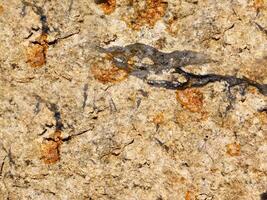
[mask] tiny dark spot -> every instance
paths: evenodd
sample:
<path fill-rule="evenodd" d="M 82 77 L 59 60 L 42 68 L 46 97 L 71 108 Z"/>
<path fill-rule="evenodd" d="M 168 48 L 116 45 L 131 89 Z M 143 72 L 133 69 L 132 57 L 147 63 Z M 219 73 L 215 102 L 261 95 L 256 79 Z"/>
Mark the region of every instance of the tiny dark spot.
<path fill-rule="evenodd" d="M 47 20 L 47 17 L 45 15 L 41 15 L 40 20 L 44 22 L 48 21 Z"/>
<path fill-rule="evenodd" d="M 144 89 L 140 89 L 138 90 L 143 97 L 148 97 L 149 92 L 148 94 L 148 92 L 143 90 Z"/>
<path fill-rule="evenodd" d="M 31 160 L 25 160 L 26 165 L 29 166 L 31 164 L 33 164 Z"/>
<path fill-rule="evenodd" d="M 45 124 L 46 127 L 51 128 L 55 125 L 52 124 Z"/>
<path fill-rule="evenodd" d="M 183 165 L 182 166 L 190 167 L 189 166 L 189 164 L 185 162 L 181 164 Z"/>
<path fill-rule="evenodd" d="M 12 69 L 16 69 L 20 67 L 15 63 L 12 63 L 11 65 Z"/>
<path fill-rule="evenodd" d="M 92 119 L 98 119 L 98 116 L 93 116 Z"/>

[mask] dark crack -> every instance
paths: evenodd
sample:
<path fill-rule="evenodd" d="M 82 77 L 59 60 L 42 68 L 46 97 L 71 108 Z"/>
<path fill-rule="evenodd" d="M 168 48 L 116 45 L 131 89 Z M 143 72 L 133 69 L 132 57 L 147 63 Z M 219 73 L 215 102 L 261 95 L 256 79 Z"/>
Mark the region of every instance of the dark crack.
<path fill-rule="evenodd" d="M 219 82 L 223 81 L 227 83 L 230 88 L 236 86 L 242 86 L 246 87 L 251 86 L 257 88 L 259 92 L 266 96 L 267 96 L 267 84 L 261 84 L 255 81 L 249 79 L 245 77 L 241 78 L 231 75 L 208 74 L 202 75 L 197 74 L 188 72 L 184 70 L 185 65 L 203 64 L 211 62 L 217 62 L 204 54 L 192 51 L 174 51 L 170 53 L 166 53 L 162 52 L 151 46 L 139 43 L 134 43 L 136 44 L 131 44 L 124 47 L 116 46 L 107 48 L 97 47 L 98 51 L 104 53 L 111 54 L 114 64 L 119 68 L 123 69 L 127 71 L 132 75 L 144 80 L 149 84 L 155 87 L 162 87 L 168 89 L 180 90 L 188 88 L 197 87 L 201 87 L 206 85 L 210 83 Z M 182 82 L 178 80 L 149 80 L 148 76 L 152 74 L 160 74 L 165 71 L 169 71 L 173 74 L 182 75 L 186 80 Z M 152 64 L 142 63 L 143 60 L 147 58 L 151 60 Z M 129 64 L 133 58 L 137 58 L 139 60 L 133 64 Z"/>
<path fill-rule="evenodd" d="M 105 0 L 95 0 L 96 5 L 97 4 L 101 4 L 106 3 L 109 1 Z"/>
<path fill-rule="evenodd" d="M 255 24 L 259 30 L 267 36 L 267 29 L 265 28 L 261 25 L 255 22 Z"/>
<path fill-rule="evenodd" d="M 49 30 L 50 31 L 47 20 L 47 16 L 45 14 L 43 7 L 38 6 L 34 3 L 31 3 L 24 0 L 22 0 L 23 6 L 24 4 L 23 11 L 24 16 L 25 14 L 25 8 L 27 7 L 31 7 L 33 9 L 34 13 L 38 15 L 41 23 L 42 25 L 42 33 L 44 34 L 48 34 Z"/>
<path fill-rule="evenodd" d="M 50 111 L 54 113 L 54 117 L 56 122 L 56 131 L 60 131 L 62 130 L 64 126 L 62 122 L 61 115 L 61 114 L 57 105 L 53 103 L 48 103 L 47 105 Z"/>
<path fill-rule="evenodd" d="M 82 108 L 84 109 L 86 105 L 88 96 L 88 84 L 85 84 L 83 88 L 83 101 Z"/>

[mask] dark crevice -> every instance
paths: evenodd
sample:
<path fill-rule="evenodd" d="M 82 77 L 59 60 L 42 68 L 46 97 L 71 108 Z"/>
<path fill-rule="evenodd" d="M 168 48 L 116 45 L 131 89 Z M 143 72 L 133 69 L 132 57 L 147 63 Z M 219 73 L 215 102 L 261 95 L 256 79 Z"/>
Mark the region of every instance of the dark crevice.
<path fill-rule="evenodd" d="M 260 199 L 263 200 L 267 200 L 267 192 L 266 192 L 264 194 L 263 192 L 260 196 Z"/>
<path fill-rule="evenodd" d="M 59 110 L 57 105 L 52 103 L 49 103 L 48 106 L 49 110 L 54 113 L 54 117 L 56 122 L 56 131 L 62 131 L 63 127 L 64 127 L 62 122 L 61 115 L 60 111 Z"/>
<path fill-rule="evenodd" d="M 68 11 L 70 13 L 73 7 L 73 0 L 70 0 Z"/>
<path fill-rule="evenodd" d="M 95 0 L 95 3 L 98 4 L 108 3 L 108 0 Z"/>
<path fill-rule="evenodd" d="M 255 24 L 259 30 L 265 34 L 267 37 L 267 29 L 266 29 L 262 26 L 259 24 L 255 22 Z"/>
<path fill-rule="evenodd" d="M 113 63 L 119 68 L 123 69 L 127 71 L 132 75 L 144 80 L 149 84 L 155 87 L 160 87 L 168 89 L 181 90 L 188 88 L 197 87 L 201 87 L 206 85 L 210 83 L 219 82 L 223 81 L 227 83 L 229 88 L 236 86 L 242 86 L 245 88 L 249 86 L 257 88 L 259 92 L 266 96 L 267 96 L 267 84 L 261 84 L 255 81 L 249 79 L 245 77 L 241 78 L 231 75 L 227 75 L 211 74 L 201 75 L 188 72 L 184 70 L 185 65 L 203 64 L 217 61 L 210 59 L 207 55 L 200 53 L 192 51 L 174 51 L 170 53 L 166 53 L 162 52 L 151 46 L 139 43 L 134 43 L 136 44 L 131 44 L 124 47 L 116 46 L 107 48 L 97 47 L 97 50 L 103 53 L 107 53 L 112 55 Z M 171 71 L 171 73 L 183 76 L 186 80 L 183 82 L 176 80 L 168 81 L 170 80 L 149 80 L 148 77 L 151 74 L 160 74 L 164 71 Z M 134 57 L 138 57 L 138 63 L 132 64 L 128 64 L 130 59 Z M 142 61 L 145 58 L 149 58 L 154 64 L 143 64 Z"/>
<path fill-rule="evenodd" d="M 25 8 L 27 7 L 31 7 L 33 9 L 34 13 L 38 15 L 41 23 L 42 25 L 42 33 L 44 34 L 48 34 L 49 30 L 50 32 L 47 20 L 47 16 L 45 14 L 43 7 L 38 6 L 34 3 L 31 3 L 24 0 L 22 0 L 23 6 L 24 4 L 23 10 L 24 16 L 25 14 Z"/>
<path fill-rule="evenodd" d="M 88 84 L 85 84 L 83 88 L 83 101 L 82 108 L 84 109 L 86 105 L 88 96 Z"/>
<path fill-rule="evenodd" d="M 79 34 L 80 30 L 77 31 L 73 33 L 71 33 L 62 37 L 57 38 L 54 40 L 47 42 L 48 45 L 53 45 L 57 44 L 60 40 L 63 40 L 68 38 L 74 35 Z"/>

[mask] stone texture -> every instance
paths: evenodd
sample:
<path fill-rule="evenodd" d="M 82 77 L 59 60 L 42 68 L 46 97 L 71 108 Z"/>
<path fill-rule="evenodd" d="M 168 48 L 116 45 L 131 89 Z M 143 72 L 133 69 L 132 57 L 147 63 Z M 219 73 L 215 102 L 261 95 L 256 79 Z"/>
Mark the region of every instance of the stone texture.
<path fill-rule="evenodd" d="M 233 88 L 230 97 L 224 82 L 211 84 L 204 87 L 185 91 L 175 91 L 157 88 L 153 88 L 138 78 L 126 75 L 108 62 L 104 63 L 105 56 L 96 51 L 95 45 L 106 47 L 141 42 L 166 52 L 177 50 L 191 50 L 205 53 L 218 62 L 201 65 L 187 66 L 188 70 L 199 74 L 212 73 L 245 76 L 262 83 L 267 83 L 267 0 L 240 0 L 236 1 L 222 0 L 141 0 L 107 0 L 102 3 L 91 0 L 32 1 L 8 0 L 0 0 L 0 199 L 136 199 L 167 200 L 171 199 L 224 200 L 260 199 L 260 195 L 267 191 L 267 130 L 266 97 L 253 88 L 248 88 L 243 95 L 238 87 Z M 41 9 L 46 18 L 41 20 L 36 5 Z M 44 31 L 44 25 L 49 26 L 49 32 Z"/>

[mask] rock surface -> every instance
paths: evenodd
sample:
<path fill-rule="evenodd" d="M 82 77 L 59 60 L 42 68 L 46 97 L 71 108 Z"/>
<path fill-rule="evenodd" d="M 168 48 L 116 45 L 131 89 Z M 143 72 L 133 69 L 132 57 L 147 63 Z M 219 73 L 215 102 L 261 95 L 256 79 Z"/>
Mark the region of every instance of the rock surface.
<path fill-rule="evenodd" d="M 95 46 L 108 47 L 117 45 L 122 46 L 138 42 L 152 46 L 164 52 L 171 52 L 175 50 L 190 50 L 204 53 L 217 62 L 187 66 L 187 70 L 199 74 L 211 73 L 244 76 L 257 82 L 267 84 L 267 0 L 240 0 L 236 1 L 222 0 L 139 0 L 84 0 L 38 1 L 0 0 L 0 199 L 96 199 L 193 200 L 229 200 L 260 199 L 267 190 L 267 98 L 252 87 L 244 88 L 237 86 L 228 91 L 226 83 L 220 82 L 209 84 L 203 87 L 177 91 L 151 87 L 146 82 L 119 69 L 110 61 L 109 56 L 98 52 Z"/>

